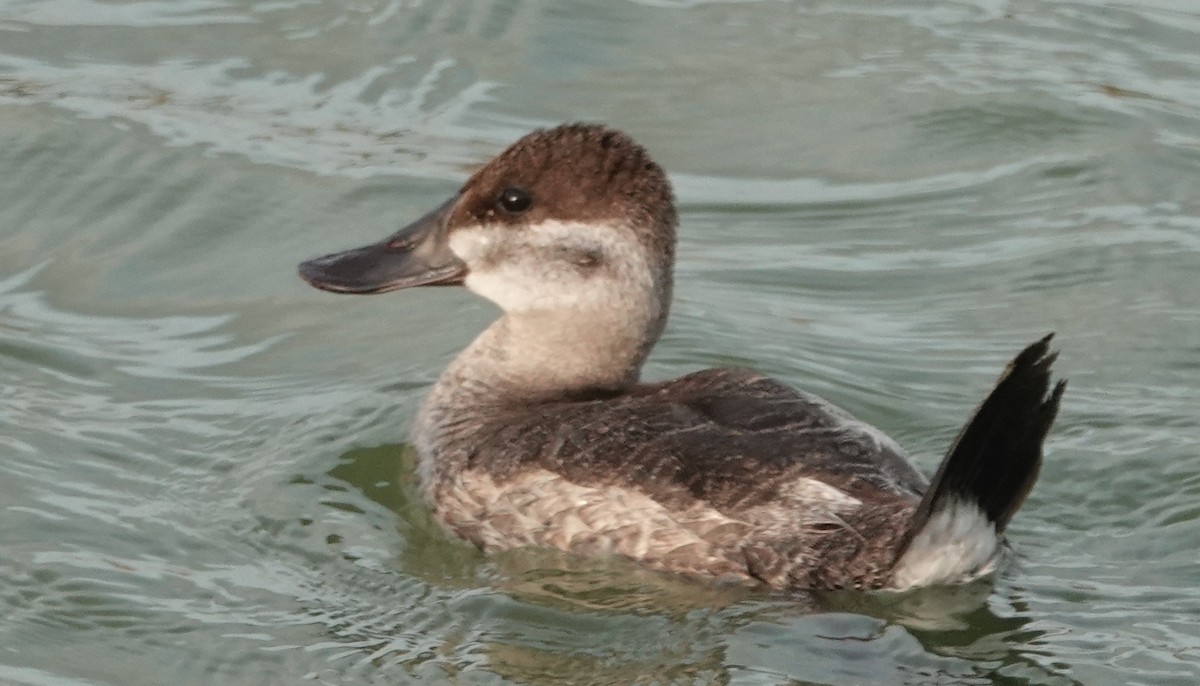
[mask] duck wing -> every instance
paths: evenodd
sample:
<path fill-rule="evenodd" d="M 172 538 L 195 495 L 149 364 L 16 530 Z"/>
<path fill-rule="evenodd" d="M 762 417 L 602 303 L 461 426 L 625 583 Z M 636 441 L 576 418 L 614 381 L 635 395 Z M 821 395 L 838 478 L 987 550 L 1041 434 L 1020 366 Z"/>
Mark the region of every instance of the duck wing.
<path fill-rule="evenodd" d="M 741 369 L 710 369 L 663 383 L 642 385 L 629 393 L 607 398 L 552 403 L 497 419 L 485 449 L 473 456 L 467 468 L 482 470 L 499 480 L 532 468 L 546 469 L 575 483 L 588 485 L 611 484 L 639 490 L 663 503 L 681 507 L 697 501 L 727 513 L 771 501 L 800 479 L 821 483 L 862 500 L 876 495 L 918 500 L 927 483 L 896 444 L 884 434 L 817 396 L 799 392 L 760 374 Z"/>

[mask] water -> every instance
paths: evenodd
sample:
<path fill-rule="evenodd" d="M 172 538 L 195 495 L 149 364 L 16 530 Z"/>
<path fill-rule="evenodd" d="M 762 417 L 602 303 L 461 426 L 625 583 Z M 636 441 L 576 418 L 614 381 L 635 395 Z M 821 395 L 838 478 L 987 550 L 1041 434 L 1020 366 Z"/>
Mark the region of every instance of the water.
<path fill-rule="evenodd" d="M 226 0 L 3 0 L 0 12 L 0 683 L 17 685 L 523 683 L 1194 684 L 1200 681 L 1200 449 L 1200 12 L 1193 2 L 658 2 Z M 646 372 L 657 379 L 716 364 L 750 365 L 831 399 L 890 432 L 929 470 L 1011 353 L 1055 329 L 1070 387 L 1039 484 L 1010 529 L 1019 560 L 993 584 L 891 597 L 837 594 L 801 599 L 671 580 L 621 563 L 522 551 L 490 559 L 442 534 L 415 498 L 406 428 L 426 385 L 496 313 L 461 290 L 441 289 L 355 299 L 319 294 L 295 278 L 298 260 L 379 238 L 438 203 L 469 170 L 532 126 L 599 119 L 633 132 L 674 175 L 682 210 L 678 295 L 672 321 Z"/>

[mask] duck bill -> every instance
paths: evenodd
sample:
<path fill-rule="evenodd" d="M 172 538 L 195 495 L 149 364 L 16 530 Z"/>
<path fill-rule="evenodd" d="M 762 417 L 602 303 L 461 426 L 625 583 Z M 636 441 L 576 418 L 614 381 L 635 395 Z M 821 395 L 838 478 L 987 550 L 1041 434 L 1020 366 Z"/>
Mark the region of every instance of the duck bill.
<path fill-rule="evenodd" d="M 335 293 L 371 294 L 418 286 L 460 284 L 466 273 L 467 267 L 450 249 L 448 243 L 447 221 L 456 201 L 456 197 L 379 243 L 316 258 L 303 262 L 299 267 L 300 276 L 312 286 Z"/>

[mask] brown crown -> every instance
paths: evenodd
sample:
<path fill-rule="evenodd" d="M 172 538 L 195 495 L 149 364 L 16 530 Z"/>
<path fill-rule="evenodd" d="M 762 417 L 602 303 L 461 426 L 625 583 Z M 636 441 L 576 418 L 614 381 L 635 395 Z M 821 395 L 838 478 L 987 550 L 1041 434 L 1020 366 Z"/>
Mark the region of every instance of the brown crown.
<path fill-rule="evenodd" d="M 481 223 L 504 224 L 519 227 L 550 220 L 620 223 L 635 231 L 641 241 L 658 254 L 673 254 L 676 214 L 671 186 L 664 172 L 643 148 L 622 132 L 593 124 L 570 124 L 535 131 L 521 138 L 474 174 L 462 187 L 462 196 L 451 224 Z M 527 210 L 516 214 L 506 211 L 500 201 L 501 194 L 511 188 L 522 189 L 532 200 Z"/>

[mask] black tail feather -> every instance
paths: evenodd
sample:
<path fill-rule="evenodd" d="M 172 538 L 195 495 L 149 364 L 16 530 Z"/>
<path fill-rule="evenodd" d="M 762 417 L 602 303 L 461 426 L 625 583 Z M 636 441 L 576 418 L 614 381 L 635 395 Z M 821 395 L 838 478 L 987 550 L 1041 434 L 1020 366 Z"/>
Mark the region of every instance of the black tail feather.
<path fill-rule="evenodd" d="M 900 550 L 900 556 L 933 514 L 957 501 L 975 504 L 1000 533 L 1021 505 L 1036 479 L 1042 462 L 1042 444 L 1056 415 L 1066 382 L 1061 380 L 1051 388 L 1051 366 L 1058 354 L 1049 351 L 1052 333 L 1025 349 L 1012 361 L 995 386 L 957 437 L 933 478 L 911 521 L 907 540 Z"/>

